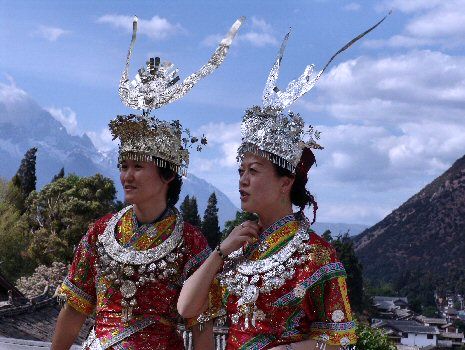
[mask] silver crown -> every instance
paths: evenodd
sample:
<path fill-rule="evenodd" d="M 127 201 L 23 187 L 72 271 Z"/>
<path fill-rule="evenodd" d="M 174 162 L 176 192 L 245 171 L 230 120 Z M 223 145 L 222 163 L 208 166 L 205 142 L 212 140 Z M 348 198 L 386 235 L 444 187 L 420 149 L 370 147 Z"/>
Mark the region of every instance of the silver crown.
<path fill-rule="evenodd" d="M 183 129 L 179 121 L 168 122 L 160 120 L 150 116 L 151 110 L 159 108 L 184 96 L 199 80 L 208 75 L 221 65 L 237 32 L 245 18 L 241 17 L 235 22 L 226 36 L 221 42 L 207 63 L 196 72 L 187 77 L 181 84 L 179 80 L 178 71 L 171 62 L 161 62 L 159 57 L 149 59 L 145 68 L 139 69 L 134 80 L 129 81 L 129 65 L 136 38 L 138 20 L 135 16 L 133 23 L 133 33 L 127 57 L 125 68 L 121 77 L 118 91 L 122 102 L 128 107 L 138 110 L 142 110 L 142 115 L 131 115 L 118 116 L 110 122 L 109 127 L 114 139 L 119 138 L 120 142 L 119 155 L 119 160 L 131 159 L 138 161 L 151 161 L 161 167 L 166 167 L 185 176 L 189 160 L 188 148 L 194 144 L 199 151 L 207 142 L 205 137 L 199 138 L 191 136 L 188 129 Z"/>
<path fill-rule="evenodd" d="M 241 126 L 242 142 L 238 149 L 237 161 L 241 161 L 247 152 L 259 155 L 284 168 L 294 173 L 299 162 L 304 148 L 323 149 L 318 143 L 319 133 L 311 126 L 305 131 L 304 121 L 299 115 L 290 112 L 286 115 L 282 111 L 313 88 L 323 73 L 335 57 L 378 26 L 386 19 L 387 15 L 376 24 L 350 41 L 340 49 L 330 58 L 321 71 L 314 75 L 314 65 L 307 66 L 300 77 L 290 82 L 285 91 L 281 91 L 276 85 L 283 56 L 290 32 L 285 36 L 274 64 L 269 74 L 264 90 L 262 100 L 263 107 L 254 106 L 246 110 Z"/>
<path fill-rule="evenodd" d="M 133 33 L 125 68 L 120 79 L 119 94 L 122 102 L 127 106 L 135 109 L 150 110 L 159 108 L 164 105 L 168 104 L 182 97 L 200 80 L 211 73 L 221 65 L 237 32 L 245 19 L 245 17 L 241 17 L 235 22 L 226 36 L 221 42 L 207 63 L 196 72 L 185 78 L 183 82 L 179 82 L 178 71 L 171 62 L 161 62 L 159 57 L 149 59 L 145 68 L 140 68 L 134 80 L 130 81 L 128 77 L 129 65 L 132 52 L 135 43 L 137 28 L 137 17 L 135 17 L 133 24 Z"/>

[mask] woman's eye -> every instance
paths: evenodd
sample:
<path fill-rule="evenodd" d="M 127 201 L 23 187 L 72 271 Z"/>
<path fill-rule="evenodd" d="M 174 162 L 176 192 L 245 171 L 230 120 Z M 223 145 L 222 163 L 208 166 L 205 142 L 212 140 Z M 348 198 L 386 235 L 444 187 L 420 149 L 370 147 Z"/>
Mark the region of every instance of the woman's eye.
<path fill-rule="evenodd" d="M 257 173 L 257 170 L 253 168 L 250 168 L 249 171 L 251 173 Z"/>
<path fill-rule="evenodd" d="M 242 169 L 238 169 L 238 172 L 241 177 L 244 173 L 244 170 Z"/>

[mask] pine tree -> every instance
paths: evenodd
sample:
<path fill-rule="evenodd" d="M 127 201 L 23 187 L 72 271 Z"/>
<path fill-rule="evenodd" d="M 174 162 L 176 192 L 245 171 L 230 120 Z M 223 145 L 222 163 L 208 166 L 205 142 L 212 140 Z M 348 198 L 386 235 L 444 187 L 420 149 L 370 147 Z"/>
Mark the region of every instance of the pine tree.
<path fill-rule="evenodd" d="M 209 196 L 207 207 L 204 214 L 202 225 L 202 233 L 206 238 L 210 247 L 213 248 L 219 243 L 221 237 L 220 234 L 220 228 L 218 222 L 218 211 L 216 194 L 214 192 Z"/>
<path fill-rule="evenodd" d="M 64 177 L 64 167 L 62 167 L 60 171 L 54 176 L 51 182 L 55 182 L 56 181 L 59 179 Z"/>
<path fill-rule="evenodd" d="M 200 228 L 202 225 L 201 219 L 199 214 L 198 209 L 197 201 L 195 196 L 193 196 L 190 200 L 190 205 L 191 215 L 188 222 L 197 227 Z"/>
<path fill-rule="evenodd" d="M 187 194 L 180 206 L 180 210 L 184 220 L 187 221 L 187 218 L 190 217 L 190 198 Z"/>
<path fill-rule="evenodd" d="M 326 240 L 327 242 L 331 243 L 333 239 L 332 240 L 331 232 L 328 228 L 322 235 L 322 238 Z"/>
<path fill-rule="evenodd" d="M 32 191 L 35 191 L 37 178 L 36 177 L 36 156 L 37 148 L 33 147 L 26 152 L 24 157 L 21 162 L 20 166 L 16 174 L 12 179 L 12 184 L 20 190 L 20 195 L 21 199 L 18 203 L 18 208 L 22 214 L 25 210 L 24 203 L 26 199 Z"/>
<path fill-rule="evenodd" d="M 201 219 L 198 213 L 197 199 L 193 196 L 192 199 L 188 194 L 183 201 L 180 207 L 180 208 L 184 221 L 189 223 L 195 226 L 200 228 L 201 226 Z"/>

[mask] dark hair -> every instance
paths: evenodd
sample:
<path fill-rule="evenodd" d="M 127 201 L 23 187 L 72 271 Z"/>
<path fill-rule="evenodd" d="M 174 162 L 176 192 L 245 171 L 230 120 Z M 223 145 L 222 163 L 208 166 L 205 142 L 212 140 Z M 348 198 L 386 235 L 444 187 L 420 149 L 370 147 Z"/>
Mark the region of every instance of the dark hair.
<path fill-rule="evenodd" d="M 159 167 L 160 176 L 167 181 L 171 180 L 168 185 L 167 198 L 167 207 L 174 207 L 178 201 L 182 185 L 182 177 L 171 169 L 164 167 Z"/>
<path fill-rule="evenodd" d="M 312 225 L 316 219 L 316 214 L 318 207 L 317 203 L 312 194 L 305 188 L 308 181 L 308 171 L 315 162 L 315 158 L 312 151 L 307 148 L 305 148 L 300 161 L 294 174 L 289 170 L 273 163 L 273 165 L 277 175 L 281 177 L 286 176 L 294 179 L 294 182 L 291 188 L 290 197 L 292 204 L 300 208 L 300 211 L 303 211 L 307 205 L 313 206 L 313 216 Z"/>

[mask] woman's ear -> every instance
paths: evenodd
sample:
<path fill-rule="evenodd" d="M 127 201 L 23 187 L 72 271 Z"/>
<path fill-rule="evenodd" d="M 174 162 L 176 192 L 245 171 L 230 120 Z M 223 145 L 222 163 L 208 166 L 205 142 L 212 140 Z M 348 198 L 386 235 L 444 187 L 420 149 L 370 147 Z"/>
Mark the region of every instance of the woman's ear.
<path fill-rule="evenodd" d="M 161 179 L 164 184 L 168 184 L 172 181 L 173 181 L 175 177 L 174 173 L 172 176 L 167 179 L 163 176 L 160 176 Z"/>
<path fill-rule="evenodd" d="M 281 188 L 282 192 L 285 192 L 290 193 L 291 189 L 295 179 L 295 176 L 283 176 L 282 179 L 282 183 Z"/>

